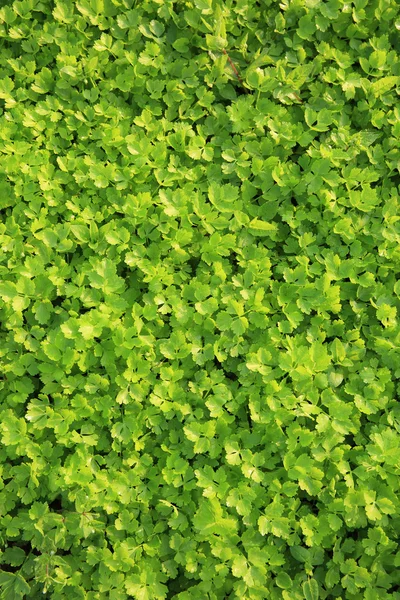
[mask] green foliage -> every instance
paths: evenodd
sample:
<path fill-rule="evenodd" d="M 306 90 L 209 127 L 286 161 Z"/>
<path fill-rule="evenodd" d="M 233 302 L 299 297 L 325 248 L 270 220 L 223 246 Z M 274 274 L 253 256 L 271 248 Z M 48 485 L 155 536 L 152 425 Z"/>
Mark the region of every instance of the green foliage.
<path fill-rule="evenodd" d="M 395 0 L 227 0 L 2 0 L 0 12 L 0 599 L 101 600 L 260 600 L 399 599 L 400 413 L 399 407 L 400 349 L 400 178 L 400 4 Z"/>

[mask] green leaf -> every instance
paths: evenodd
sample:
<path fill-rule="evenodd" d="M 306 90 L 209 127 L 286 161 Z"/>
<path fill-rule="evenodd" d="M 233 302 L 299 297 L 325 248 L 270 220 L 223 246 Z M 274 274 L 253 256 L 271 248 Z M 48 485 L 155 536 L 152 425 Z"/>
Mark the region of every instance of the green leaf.
<path fill-rule="evenodd" d="M 330 366 L 331 360 L 326 346 L 319 342 L 312 342 L 310 349 L 310 357 L 314 370 L 318 372 L 324 371 Z"/>
<path fill-rule="evenodd" d="M 301 17 L 298 22 L 298 26 L 297 33 L 300 38 L 307 40 L 311 40 L 316 28 L 313 18 L 311 14 L 308 14 Z"/>
<path fill-rule="evenodd" d="M 77 239 L 81 242 L 88 243 L 90 239 L 89 230 L 87 226 L 83 224 L 74 224 L 70 226 L 72 232 Z"/>
<path fill-rule="evenodd" d="M 221 331 L 225 331 L 230 328 L 233 322 L 232 314 L 231 316 L 227 311 L 223 311 L 219 312 L 216 318 L 216 323 L 218 327 Z"/>
<path fill-rule="evenodd" d="M 34 306 L 34 311 L 36 320 L 41 324 L 45 324 L 49 321 L 52 311 L 52 306 L 50 302 L 42 301 L 44 302 L 36 302 Z"/>
<path fill-rule="evenodd" d="M 4 301 L 9 302 L 13 300 L 18 294 L 16 286 L 13 282 L 6 281 L 1 283 L 0 284 L 0 296 Z"/>
<path fill-rule="evenodd" d="M 387 76 L 374 81 L 371 85 L 371 89 L 374 96 L 379 97 L 383 95 L 389 91 L 394 87 L 400 82 L 400 78 L 397 76 Z"/>
<path fill-rule="evenodd" d="M 281 571 L 276 578 L 276 583 L 279 588 L 284 589 L 291 589 L 293 584 L 291 577 L 286 573 L 283 571 Z"/>
<path fill-rule="evenodd" d="M 46 66 L 41 71 L 35 78 L 35 83 L 31 86 L 33 91 L 39 94 L 45 94 L 49 92 L 52 88 L 54 83 L 52 73 Z"/>
<path fill-rule="evenodd" d="M 199 508 L 196 513 L 193 519 L 194 528 L 199 531 L 202 536 L 208 536 L 214 534 L 222 535 L 226 536 L 236 532 L 237 526 L 236 520 L 232 517 L 224 516 L 222 507 L 216 498 L 211 498 L 207 500 L 200 500 Z"/>
<path fill-rule="evenodd" d="M 1 81 L 0 82 L 0 99 L 6 99 L 6 100 L 12 96 L 11 92 L 13 91 L 15 86 L 13 80 L 9 77 L 3 77 Z"/>
<path fill-rule="evenodd" d="M 212 183 L 209 187 L 208 193 L 210 201 L 217 209 L 219 211 L 223 213 L 232 213 L 235 209 L 235 204 L 237 200 L 239 192 L 237 188 L 232 185 L 228 184 L 222 186 L 215 183 Z"/>
<path fill-rule="evenodd" d="M 20 574 L 16 574 L 0 571 L 0 587 L 2 591 L 2 597 L 6 600 L 19 600 L 24 598 L 30 591 L 30 587 L 25 580 Z"/>
<path fill-rule="evenodd" d="M 339 569 L 337 566 L 332 566 L 334 567 L 329 568 L 326 574 L 325 579 L 325 584 L 328 589 L 332 589 L 340 580 L 340 576 Z"/>
<path fill-rule="evenodd" d="M 291 554 L 297 561 L 302 562 L 307 562 L 311 559 L 310 558 L 309 550 L 300 546 L 294 546 L 290 548 L 290 552 Z"/>
<path fill-rule="evenodd" d="M 317 581 L 314 579 L 310 579 L 302 584 L 304 595 L 305 600 L 318 600 L 320 596 L 319 593 L 319 587 Z"/>
<path fill-rule="evenodd" d="M 223 37 L 206 34 L 206 43 L 209 50 L 220 51 L 223 49 L 227 46 L 227 40 Z"/>
<path fill-rule="evenodd" d="M 249 231 L 255 236 L 270 236 L 276 233 L 278 229 L 277 223 L 272 222 L 268 222 L 255 218 L 248 224 Z"/>
<path fill-rule="evenodd" d="M 187 52 L 189 47 L 189 40 L 186 38 L 178 38 L 172 45 L 179 53 L 183 53 L 183 54 Z"/>

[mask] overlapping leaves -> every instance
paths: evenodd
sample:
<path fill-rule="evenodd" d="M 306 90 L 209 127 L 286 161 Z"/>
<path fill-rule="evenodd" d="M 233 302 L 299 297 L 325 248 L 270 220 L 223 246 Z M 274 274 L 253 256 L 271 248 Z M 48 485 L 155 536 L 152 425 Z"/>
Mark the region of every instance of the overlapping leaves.
<path fill-rule="evenodd" d="M 189 2 L 116 0 L 9 0 L 0 7 L 0 322 L 0 527 L 0 598 L 52 598 L 173 599 L 399 599 L 398 546 L 400 413 L 398 409 L 399 307 L 399 7 L 396 0 L 310 1 L 194 0 Z"/>

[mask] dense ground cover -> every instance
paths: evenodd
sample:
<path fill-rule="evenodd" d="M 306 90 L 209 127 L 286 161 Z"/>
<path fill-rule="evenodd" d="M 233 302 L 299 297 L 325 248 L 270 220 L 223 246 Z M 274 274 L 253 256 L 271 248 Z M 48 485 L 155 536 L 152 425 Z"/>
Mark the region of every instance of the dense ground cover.
<path fill-rule="evenodd" d="M 400 359 L 399 56 L 400 4 L 395 0 L 227 0 L 21 0 L 0 1 L 0 599 L 51 599 L 291 600 L 400 598 L 399 498 L 400 440 L 399 382 Z"/>

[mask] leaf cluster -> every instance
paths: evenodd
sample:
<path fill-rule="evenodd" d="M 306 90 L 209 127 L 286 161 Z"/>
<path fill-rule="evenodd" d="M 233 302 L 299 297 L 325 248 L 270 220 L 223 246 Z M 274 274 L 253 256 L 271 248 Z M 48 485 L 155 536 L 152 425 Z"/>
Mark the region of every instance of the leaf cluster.
<path fill-rule="evenodd" d="M 0 9 L 0 599 L 137 600 L 399 600 L 400 418 L 399 404 L 400 276 L 400 108 L 400 4 L 395 0 L 185 0 L 3 0 Z"/>

